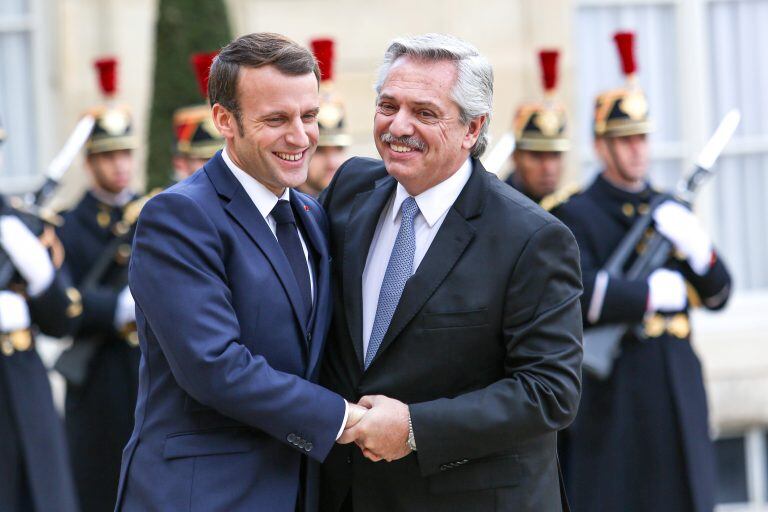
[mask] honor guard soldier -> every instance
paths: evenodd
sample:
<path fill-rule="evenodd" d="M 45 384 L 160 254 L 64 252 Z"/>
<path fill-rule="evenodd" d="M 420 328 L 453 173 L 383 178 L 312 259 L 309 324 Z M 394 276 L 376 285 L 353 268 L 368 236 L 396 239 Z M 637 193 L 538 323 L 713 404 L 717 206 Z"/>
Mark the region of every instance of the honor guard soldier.
<path fill-rule="evenodd" d="M 351 143 L 351 135 L 346 131 L 345 122 L 345 107 L 333 86 L 334 68 L 334 40 L 325 38 L 311 40 L 311 48 L 319 65 L 321 74 L 320 91 L 320 108 L 317 118 L 320 134 L 316 151 L 311 158 L 306 183 L 298 188 L 303 192 L 316 197 L 327 187 L 339 167 L 347 158 L 347 148 Z"/>
<path fill-rule="evenodd" d="M 68 335 L 82 309 L 77 291 L 66 287 L 64 278 L 58 270 L 63 254 L 52 227 L 32 215 L 24 214 L 12 208 L 5 197 L 0 196 L 0 508 L 5 512 L 46 512 L 50 511 L 77 512 L 78 507 L 64 431 L 60 416 L 55 411 L 46 369 L 40 359 L 34 345 L 34 333 L 40 332 L 57 337 Z M 6 133 L 0 125 L 0 152 Z"/>
<path fill-rule="evenodd" d="M 603 169 L 589 187 L 551 210 L 571 229 L 579 244 L 584 288 L 582 303 L 585 329 L 613 324 L 631 325 L 621 340 L 620 351 L 609 376 L 601 381 L 585 371 L 580 411 L 562 439 L 562 459 L 568 493 L 575 512 L 631 511 L 636 512 L 712 512 L 714 505 L 714 453 L 709 434 L 707 405 L 700 364 L 690 342 L 689 309 L 701 305 L 713 310 L 723 308 L 729 295 L 730 277 L 703 226 L 689 209 L 670 199 L 659 199 L 662 204 L 649 213 L 649 204 L 660 194 L 648 182 L 649 153 L 647 135 L 651 130 L 646 97 L 637 82 L 632 33 L 620 33 L 615 36 L 627 82 L 625 87 L 600 94 L 596 100 L 594 118 L 594 145 Z M 652 216 L 650 236 L 657 232 L 670 241 L 675 251 L 666 264 L 643 279 L 615 278 L 605 270 L 606 264 L 638 218 L 648 214 Z M 625 269 L 645 254 L 647 236 L 637 246 L 629 248 Z M 585 331 L 585 351 L 589 350 L 588 336 Z"/>
<path fill-rule="evenodd" d="M 91 179 L 91 187 L 73 209 L 63 214 L 64 222 L 58 233 L 66 250 L 65 269 L 82 296 L 83 313 L 74 335 L 74 345 L 62 354 L 55 367 L 67 378 L 66 425 L 77 489 L 83 512 L 110 511 L 115 503 L 122 449 L 130 436 L 137 391 L 137 378 L 140 353 L 136 343 L 134 301 L 126 284 L 132 231 L 141 201 L 129 188 L 135 167 L 133 152 L 137 145 L 128 108 L 114 103 L 117 84 L 117 61 L 113 57 L 96 61 L 100 85 L 106 100 L 104 105 L 94 108 L 91 113 L 97 121 L 86 144 L 86 166 Z"/>
<path fill-rule="evenodd" d="M 173 125 L 175 141 L 173 161 L 175 181 L 181 181 L 191 175 L 200 168 L 223 147 L 224 139 L 216 128 L 211 115 L 211 108 L 208 102 L 208 81 L 211 64 L 218 52 L 194 54 L 191 58 L 200 91 L 206 103 L 180 108 L 173 115 Z"/>
<path fill-rule="evenodd" d="M 563 107 L 555 98 L 557 83 L 557 63 L 559 52 L 554 50 L 543 50 L 539 54 L 545 98 L 543 102 L 526 102 L 518 108 L 513 123 L 513 130 L 515 138 L 515 148 L 512 154 L 514 170 L 504 181 L 537 203 L 554 193 L 559 185 L 563 168 L 563 156 L 570 146 L 566 133 L 566 115 Z"/>

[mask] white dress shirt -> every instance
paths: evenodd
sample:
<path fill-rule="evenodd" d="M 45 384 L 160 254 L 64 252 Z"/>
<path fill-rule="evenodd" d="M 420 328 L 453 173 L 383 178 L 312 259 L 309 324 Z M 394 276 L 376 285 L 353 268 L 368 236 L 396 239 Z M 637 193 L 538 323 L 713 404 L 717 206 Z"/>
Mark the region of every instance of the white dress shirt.
<path fill-rule="evenodd" d="M 286 188 L 282 196 L 278 197 L 257 180 L 236 165 L 231 159 L 228 154 L 228 150 L 226 146 L 222 152 L 222 158 L 235 177 L 241 184 L 244 188 L 246 192 L 265 220 L 273 234 L 276 238 L 276 222 L 272 216 L 271 212 L 279 200 L 289 200 L 290 189 Z M 311 290 L 311 296 L 314 304 L 314 280 L 312 267 L 309 262 L 307 246 L 301 233 L 297 228 L 302 247 L 309 271 Z M 339 439 L 342 435 L 347 422 L 349 404 L 345 401 L 345 413 L 339 430 L 335 439 Z"/>
<path fill-rule="evenodd" d="M 236 165 L 228 155 L 226 147 L 222 154 L 222 158 L 235 177 L 240 182 L 244 189 L 267 223 L 271 231 L 276 238 L 276 222 L 271 213 L 279 200 L 283 200 L 290 201 L 290 189 L 286 187 L 281 197 L 278 197 L 257 180 Z M 310 294 L 314 305 L 314 279 L 312 266 L 309 261 L 308 249 L 300 230 L 297 226 L 297 230 L 307 264 L 310 278 Z"/>
<path fill-rule="evenodd" d="M 382 211 L 369 250 L 362 278 L 363 316 L 363 354 L 366 354 L 376 314 L 381 287 L 389 260 L 401 223 L 401 205 L 409 195 L 403 186 L 398 183 L 395 192 Z M 450 208 L 455 202 L 471 175 L 471 160 L 467 159 L 461 167 L 451 177 L 420 194 L 414 198 L 419 208 L 419 212 L 414 219 L 414 227 L 416 243 L 413 265 L 413 272 L 415 273 L 439 230 Z"/>

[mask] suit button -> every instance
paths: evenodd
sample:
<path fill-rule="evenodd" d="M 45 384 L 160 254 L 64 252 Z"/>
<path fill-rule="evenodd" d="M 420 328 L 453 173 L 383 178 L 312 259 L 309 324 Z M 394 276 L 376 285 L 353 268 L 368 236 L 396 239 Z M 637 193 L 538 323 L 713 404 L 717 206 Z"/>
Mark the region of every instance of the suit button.
<path fill-rule="evenodd" d="M 313 445 L 311 442 L 307 442 L 304 448 L 306 452 L 310 452 L 312 450 L 313 446 Z"/>
<path fill-rule="evenodd" d="M 306 445 L 306 441 L 303 439 L 299 439 L 298 443 L 297 444 L 298 447 L 304 449 Z"/>
<path fill-rule="evenodd" d="M 292 444 L 295 444 L 296 439 L 296 435 L 292 433 L 290 433 L 287 437 L 288 442 Z"/>
<path fill-rule="evenodd" d="M 449 469 L 449 466 L 445 464 L 444 464 L 440 466 L 440 470 L 443 471 L 445 471 Z"/>
<path fill-rule="evenodd" d="M 352 462 L 352 458 L 353 457 L 349 456 L 347 458 L 347 464 L 351 464 Z"/>

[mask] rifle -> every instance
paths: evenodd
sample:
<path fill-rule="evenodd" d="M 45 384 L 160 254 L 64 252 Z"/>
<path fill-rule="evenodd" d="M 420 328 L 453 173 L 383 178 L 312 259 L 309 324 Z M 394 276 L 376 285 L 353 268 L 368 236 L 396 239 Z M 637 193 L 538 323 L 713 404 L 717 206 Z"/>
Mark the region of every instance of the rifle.
<path fill-rule="evenodd" d="M 49 164 L 45 174 L 46 180 L 37 191 L 27 194 L 24 199 L 13 204 L 15 208 L 25 214 L 20 217 L 34 234 L 39 236 L 48 221 L 44 220 L 48 217 L 44 208 L 57 189 L 60 181 L 89 137 L 95 123 L 94 116 L 86 115 L 78 123 L 59 152 Z M 16 274 L 16 269 L 7 254 L 0 247 L 0 289 L 6 289 Z"/>
<path fill-rule="evenodd" d="M 735 109 L 728 112 L 701 152 L 691 172 L 678 183 L 675 195 L 663 194 L 657 196 L 650 202 L 648 212 L 639 217 L 611 255 L 603 269 L 609 278 L 623 278 L 633 280 L 645 280 L 652 272 L 661 267 L 667 262 L 673 249 L 671 242 L 653 228 L 653 210 L 667 200 L 674 200 L 690 207 L 702 183 L 713 174 L 714 164 L 733 134 L 740 121 L 740 112 Z M 637 327 L 629 324 L 609 324 L 601 326 L 586 328 L 583 336 L 584 353 L 583 366 L 585 370 L 600 380 L 604 380 L 610 375 L 614 363 L 620 352 L 621 341 L 628 330 Z M 625 272 L 624 268 L 649 229 L 653 232 L 646 242 L 645 249 Z"/>

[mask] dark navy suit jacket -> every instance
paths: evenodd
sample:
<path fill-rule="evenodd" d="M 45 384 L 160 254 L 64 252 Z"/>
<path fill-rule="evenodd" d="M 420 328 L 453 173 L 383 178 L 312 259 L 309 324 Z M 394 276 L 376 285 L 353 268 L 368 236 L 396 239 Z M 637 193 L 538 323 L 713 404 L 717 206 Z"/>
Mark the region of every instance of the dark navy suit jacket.
<path fill-rule="evenodd" d="M 314 384 L 330 318 L 330 265 L 326 239 L 327 225 L 321 206 L 308 196 L 291 190 L 291 201 L 314 258 L 316 296 L 313 323 L 303 317 L 300 292 L 284 253 L 263 217 L 218 153 L 196 174 L 151 199 L 143 209 L 137 227 L 128 280 L 137 305 L 137 323 L 142 353 L 134 431 L 123 455 L 117 510 L 164 511 L 295 511 L 301 485 L 304 511 L 316 509 L 317 471 L 312 461 L 323 461 L 333 445 L 344 416 L 345 403 L 339 395 Z M 306 471 L 299 470 L 303 454 L 311 460 Z"/>

